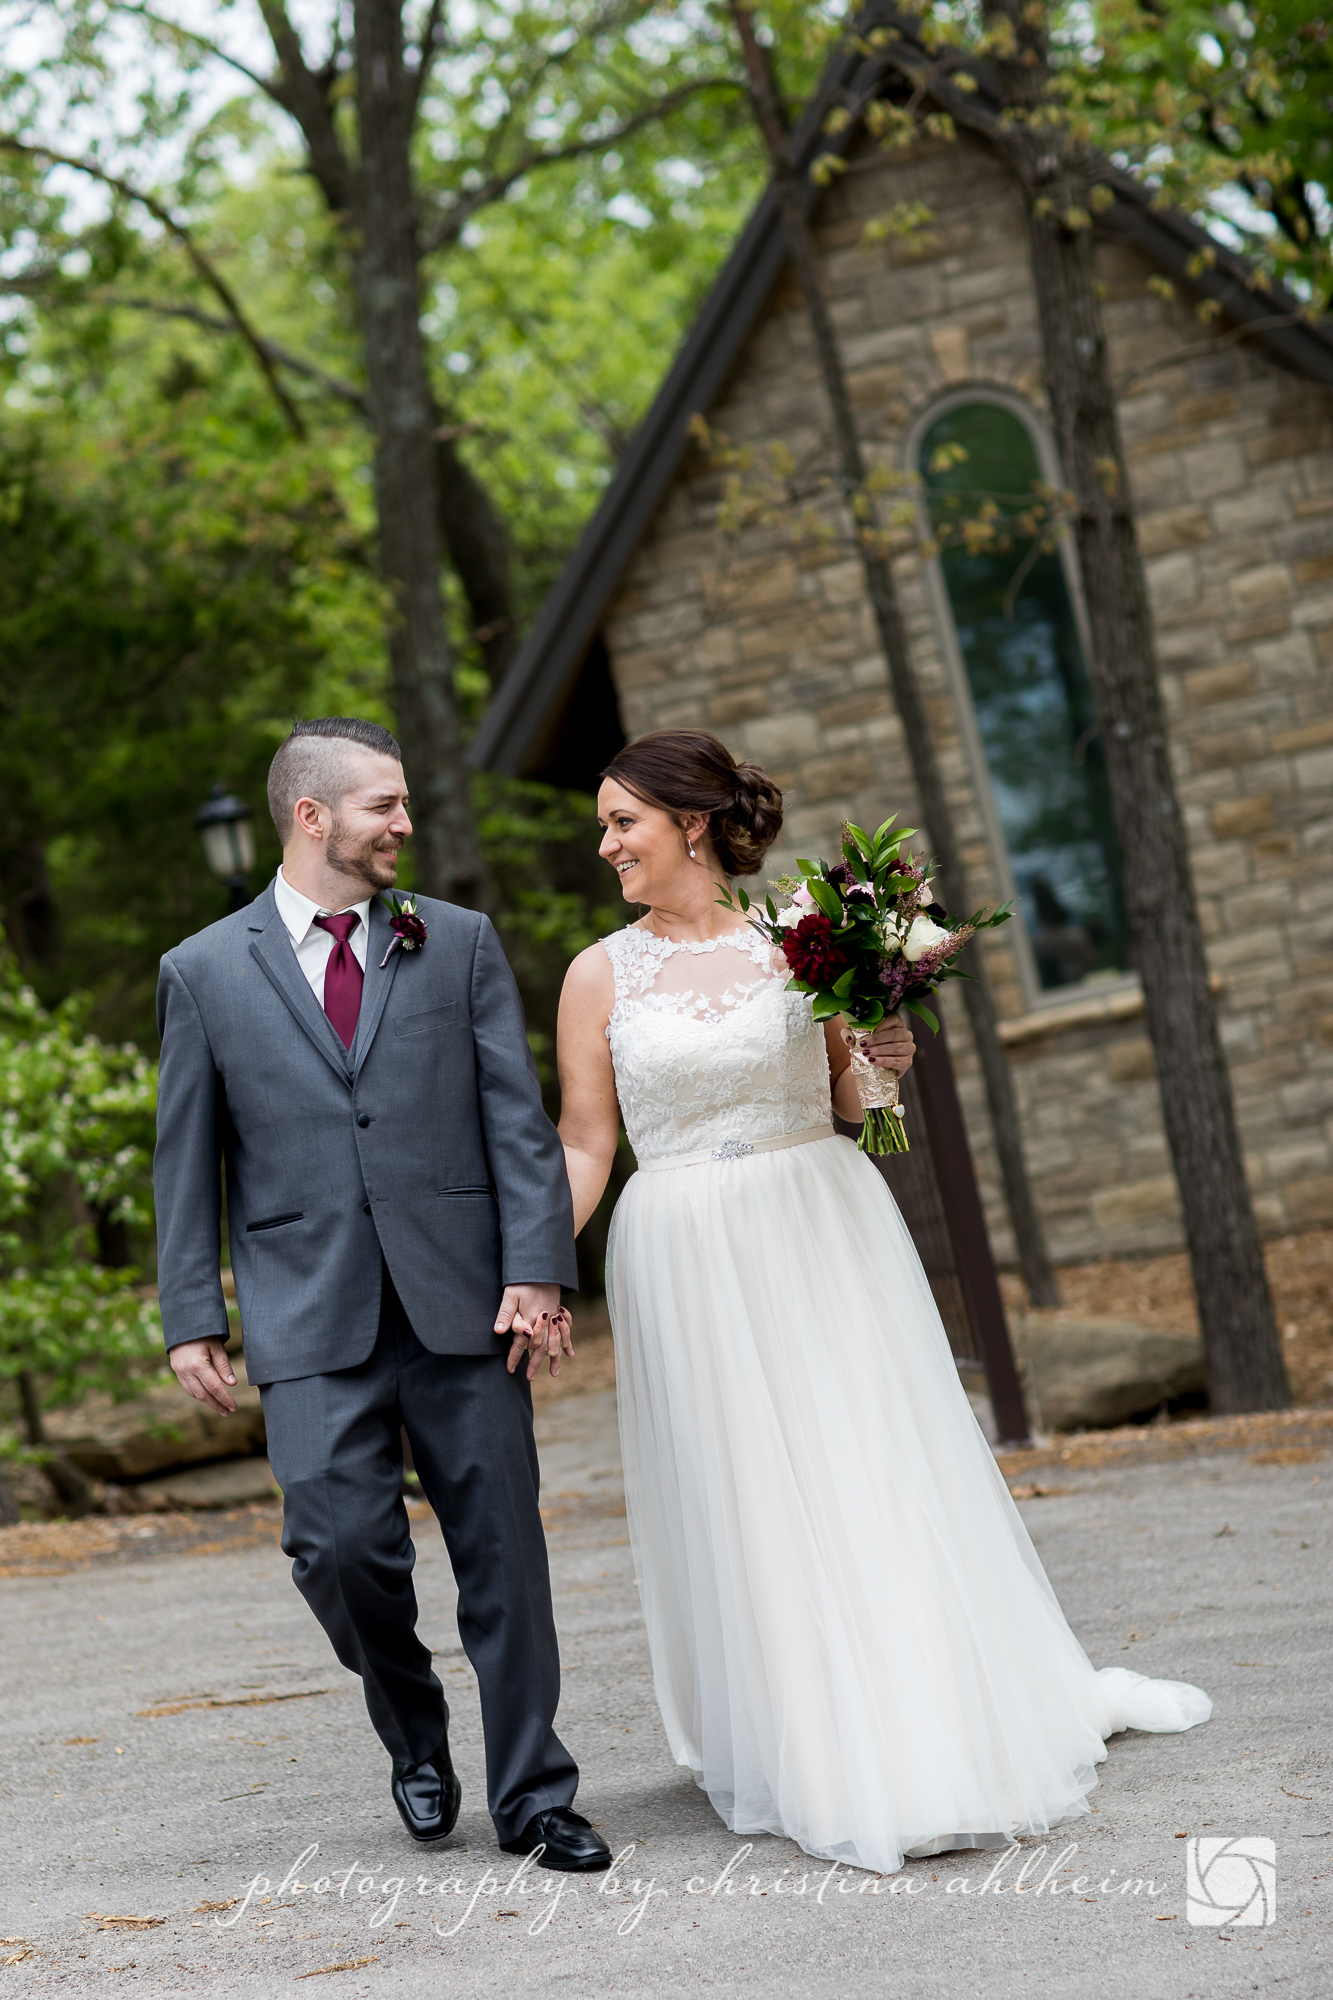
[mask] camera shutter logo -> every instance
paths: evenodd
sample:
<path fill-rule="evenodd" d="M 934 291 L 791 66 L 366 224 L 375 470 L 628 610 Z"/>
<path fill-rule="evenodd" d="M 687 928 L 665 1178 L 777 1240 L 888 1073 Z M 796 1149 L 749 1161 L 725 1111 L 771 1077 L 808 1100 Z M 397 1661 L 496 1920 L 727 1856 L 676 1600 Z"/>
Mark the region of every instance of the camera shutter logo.
<path fill-rule="evenodd" d="M 1200 1836 L 1187 1841 L 1187 1914 L 1190 1924 L 1217 1927 L 1272 1925 L 1276 1915 L 1276 1861 L 1274 1840 L 1256 1836 L 1231 1837 Z"/>

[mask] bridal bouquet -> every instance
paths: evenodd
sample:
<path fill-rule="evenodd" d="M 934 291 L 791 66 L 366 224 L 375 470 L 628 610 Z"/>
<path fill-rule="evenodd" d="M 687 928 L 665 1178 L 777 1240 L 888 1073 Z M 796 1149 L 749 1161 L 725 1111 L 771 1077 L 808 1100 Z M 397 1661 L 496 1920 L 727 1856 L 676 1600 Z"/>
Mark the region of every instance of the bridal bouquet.
<path fill-rule="evenodd" d="M 843 860 L 833 864 L 798 860 L 799 876 L 781 878 L 771 885 L 790 899 L 780 910 L 770 895 L 765 898 L 766 917 L 752 913 L 752 901 L 742 888 L 723 896 L 724 906 L 738 910 L 782 952 L 793 975 L 787 988 L 813 996 L 813 1017 L 821 1022 L 842 1015 L 853 1037 L 852 1065 L 865 1118 L 859 1146 L 875 1155 L 908 1151 L 896 1073 L 872 1063 L 859 1047 L 860 1039 L 893 1011 L 903 1006 L 938 1031 L 938 1019 L 924 1001 L 950 977 L 967 977 L 953 961 L 976 931 L 1007 921 L 1011 905 L 950 925 L 932 895 L 928 863 L 904 849 L 915 830 L 894 831 L 892 818 L 870 835 L 850 823 L 843 828 Z"/>

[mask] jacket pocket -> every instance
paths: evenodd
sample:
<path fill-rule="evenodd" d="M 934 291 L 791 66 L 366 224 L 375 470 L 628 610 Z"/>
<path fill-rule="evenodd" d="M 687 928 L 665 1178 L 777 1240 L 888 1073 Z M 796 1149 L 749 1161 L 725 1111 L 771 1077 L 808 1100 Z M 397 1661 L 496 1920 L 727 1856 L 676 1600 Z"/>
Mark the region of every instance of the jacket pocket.
<path fill-rule="evenodd" d="M 396 1035 L 403 1038 L 427 1033 L 449 1024 L 457 1011 L 457 1002 L 450 1001 L 432 1008 L 394 1017 L 393 1026 Z"/>
<path fill-rule="evenodd" d="M 304 1212 L 294 1212 L 256 1221 L 247 1225 L 245 1233 L 253 1233 L 272 1229 L 304 1219 Z"/>
<path fill-rule="evenodd" d="M 492 1198 L 494 1191 L 489 1185 L 476 1185 L 472 1186 L 456 1186 L 437 1188 L 437 1196 L 442 1197 L 469 1198 L 475 1199 Z"/>

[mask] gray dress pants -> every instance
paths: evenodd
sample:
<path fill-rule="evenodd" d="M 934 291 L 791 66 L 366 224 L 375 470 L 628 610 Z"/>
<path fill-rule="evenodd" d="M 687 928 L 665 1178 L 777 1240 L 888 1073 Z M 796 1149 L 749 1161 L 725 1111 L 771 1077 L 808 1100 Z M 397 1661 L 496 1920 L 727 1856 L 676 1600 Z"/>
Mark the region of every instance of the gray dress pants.
<path fill-rule="evenodd" d="M 545 1541 L 538 1506 L 538 1462 L 533 1434 L 531 1393 L 522 1364 L 513 1376 L 504 1367 L 507 1344 L 497 1340 L 494 1357 L 438 1356 L 422 1347 L 408 1321 L 385 1268 L 377 1343 L 368 1360 L 353 1368 L 269 1384 L 261 1389 L 270 1460 L 284 1496 L 283 1550 L 293 1557 L 293 1578 L 345 1667 L 361 1676 L 371 1722 L 394 1760 L 417 1763 L 432 1755 L 445 1731 L 448 1711 L 428 1650 L 416 1635 L 417 1603 L 411 1577 L 415 1558 L 403 1496 L 400 1426 L 406 1428 L 421 1485 L 440 1522 L 457 1584 L 459 1635 L 479 1682 L 486 1755 L 488 1805 L 500 1841 L 516 1837 L 534 1813 L 573 1802 L 579 1770 L 553 1730 L 560 1674 Z"/>

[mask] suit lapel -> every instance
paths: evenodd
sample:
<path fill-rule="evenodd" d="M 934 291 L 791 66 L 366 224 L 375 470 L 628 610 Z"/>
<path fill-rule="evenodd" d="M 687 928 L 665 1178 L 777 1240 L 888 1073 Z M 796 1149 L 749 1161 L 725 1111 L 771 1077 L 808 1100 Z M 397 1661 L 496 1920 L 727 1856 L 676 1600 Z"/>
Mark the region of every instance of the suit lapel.
<path fill-rule="evenodd" d="M 367 958 L 358 1024 L 352 1051 L 353 1077 L 358 1076 L 371 1047 L 403 953 L 401 946 L 394 948 L 385 965 L 380 964 L 394 938 L 387 907 L 377 895 L 371 902 Z"/>
<path fill-rule="evenodd" d="M 271 885 L 253 904 L 251 952 L 313 1045 L 344 1081 L 351 1081 L 350 1056 L 319 1004 L 299 965 L 285 923 L 280 919 Z"/>

